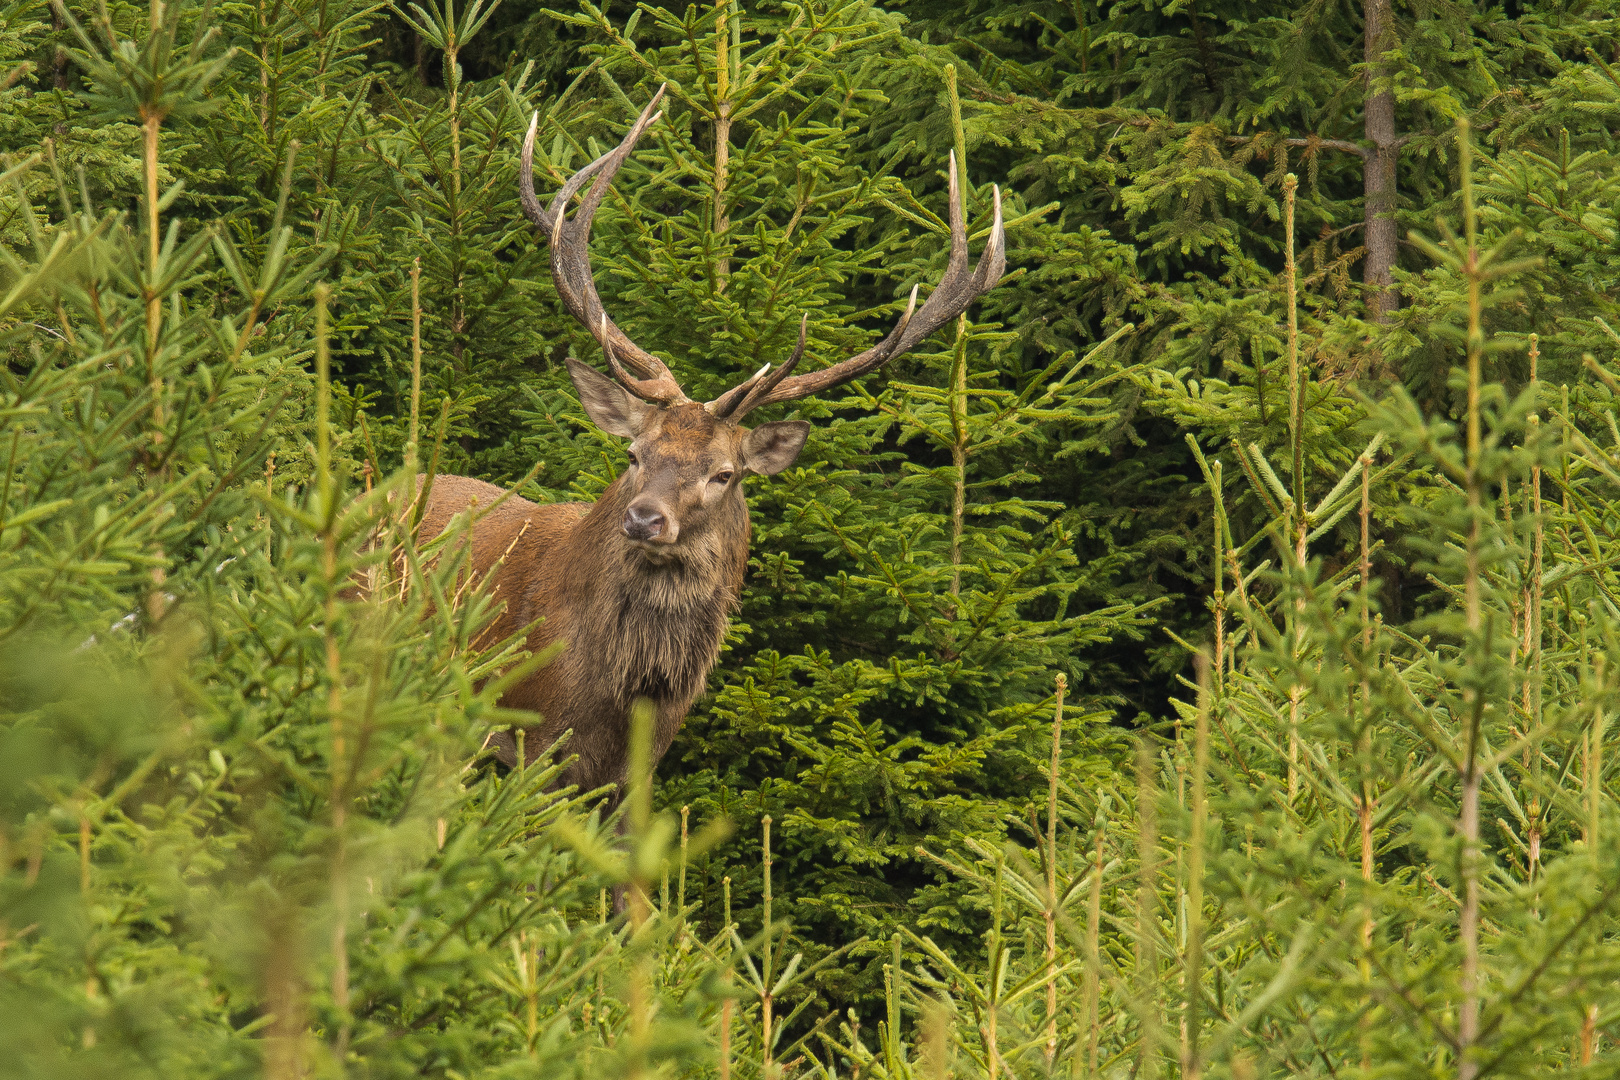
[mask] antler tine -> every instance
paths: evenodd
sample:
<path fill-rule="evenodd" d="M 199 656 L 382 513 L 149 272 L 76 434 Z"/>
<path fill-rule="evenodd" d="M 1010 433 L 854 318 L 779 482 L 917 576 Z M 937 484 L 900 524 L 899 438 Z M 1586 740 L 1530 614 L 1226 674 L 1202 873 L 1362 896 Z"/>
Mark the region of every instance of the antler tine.
<path fill-rule="evenodd" d="M 807 312 L 801 318 L 801 324 L 795 348 L 787 362 L 753 388 L 743 400 L 736 410 L 739 416 L 745 414 L 771 394 L 796 367 L 802 358 L 806 349 L 808 318 Z"/>
<path fill-rule="evenodd" d="M 944 276 L 923 307 L 902 331 L 894 355 L 904 353 L 963 312 L 974 300 L 994 289 L 1005 269 L 1005 239 L 999 185 L 993 185 L 994 216 L 989 242 L 976 267 L 969 274 L 965 230 L 958 230 L 962 251 L 958 260 L 955 251 L 957 240 L 953 237 L 953 253 Z"/>
<path fill-rule="evenodd" d="M 677 403 L 666 399 L 666 387 L 658 380 L 641 380 L 630 375 L 620 363 L 615 353 L 608 330 L 609 321 L 604 311 L 601 317 L 601 327 L 596 336 L 601 345 L 610 368 L 614 375 L 625 388 L 643 400 L 668 404 Z"/>
<path fill-rule="evenodd" d="M 607 315 L 599 297 L 590 268 L 589 241 L 592 220 L 616 174 L 633 151 L 642 133 L 662 116 L 656 109 L 666 89 L 661 86 L 617 147 L 583 167 L 570 178 L 542 212 L 533 189 L 532 157 L 538 122 L 537 113 L 527 133 L 520 162 L 520 200 L 526 217 L 549 239 L 553 280 L 566 308 L 598 339 L 617 377 L 632 392 L 646 400 L 666 405 L 691 403 L 662 360 L 634 343 Z M 594 177 L 593 183 L 571 221 L 565 217 L 569 202 Z M 621 365 L 620 360 L 647 378 L 633 378 Z"/>
<path fill-rule="evenodd" d="M 916 308 L 917 288 L 913 289 L 906 312 L 884 340 L 856 356 L 823 370 L 785 379 L 786 367 L 773 378 L 771 390 L 753 386 L 731 415 L 739 417 L 751 409 L 806 397 L 868 374 L 907 351 L 964 312 L 971 303 L 995 287 L 1005 270 L 1005 236 L 999 186 L 994 186 L 994 217 L 989 241 L 977 265 L 970 272 L 967 237 L 961 206 L 955 157 L 952 152 L 949 164 L 951 251 L 944 275 L 920 310 Z"/>
<path fill-rule="evenodd" d="M 767 364 L 749 378 L 705 406 L 717 418 L 739 417 L 754 407 L 751 403 L 767 394 L 792 372 L 802 358 L 806 347 L 808 318 L 807 312 L 801 318 L 801 325 L 795 348 L 786 363 L 771 373 L 771 366 Z"/>
<path fill-rule="evenodd" d="M 537 109 L 533 114 L 523 142 L 520 158 L 520 174 L 519 178 L 520 202 L 525 215 L 549 240 L 553 232 L 552 223 L 546 220 L 534 190 L 533 177 L 533 153 L 538 129 L 539 113 Z"/>
<path fill-rule="evenodd" d="M 520 158 L 520 201 L 525 215 L 550 241 L 560 224 L 558 217 L 565 212 L 567 204 L 584 184 L 598 173 L 615 151 L 608 151 L 579 170 L 569 179 L 543 210 L 535 193 L 533 183 L 533 153 L 538 127 L 539 115 L 537 110 L 533 115 L 524 141 Z"/>
<path fill-rule="evenodd" d="M 705 403 L 705 408 L 717 418 L 731 417 L 735 412 L 737 407 L 772 367 L 768 362 L 750 376 L 715 399 Z"/>

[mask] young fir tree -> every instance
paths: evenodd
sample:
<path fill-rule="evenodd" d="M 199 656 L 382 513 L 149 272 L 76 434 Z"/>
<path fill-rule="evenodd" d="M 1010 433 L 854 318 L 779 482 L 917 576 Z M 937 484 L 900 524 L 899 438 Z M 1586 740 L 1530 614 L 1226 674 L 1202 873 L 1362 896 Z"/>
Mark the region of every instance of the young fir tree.
<path fill-rule="evenodd" d="M 1614 816 L 1610 724 L 1615 640 L 1607 556 L 1615 489 L 1614 377 L 1594 363 L 1595 382 L 1552 388 L 1535 379 L 1517 398 L 1485 379 L 1485 313 L 1511 280 L 1534 269 L 1502 245 L 1482 245 L 1464 129 L 1462 229 L 1425 248 L 1466 285 L 1457 387 L 1466 404 L 1460 423 L 1425 415 L 1406 394 L 1370 411 L 1370 443 L 1345 469 L 1326 469 L 1307 455 L 1303 359 L 1291 349 L 1290 445 L 1276 452 L 1237 442 L 1230 451 L 1272 518 L 1246 537 L 1227 513 L 1222 459 L 1204 458 L 1216 512 L 1209 553 L 1216 582 L 1212 640 L 1172 738 L 1144 743 L 1134 785 L 1113 795 L 1068 787 L 1060 767 L 1061 711 L 1054 719 L 1048 807 L 1022 848 L 970 844 L 950 863 L 991 897 L 995 919 L 980 963 L 919 934 L 920 963 L 893 956 L 889 1018 L 873 1048 L 848 1027 L 834 1045 L 870 1075 L 1362 1075 L 1478 1077 L 1612 1068 L 1616 918 L 1620 916 L 1620 866 L 1604 838 Z M 1436 592 L 1421 617 L 1388 622 L 1379 600 L 1374 515 L 1396 513 Z M 1360 557 L 1339 567 L 1316 554 L 1339 517 L 1358 523 Z"/>
<path fill-rule="evenodd" d="M 1299 204 L 1301 324 L 1320 359 L 1313 369 L 1337 384 L 1360 379 L 1376 395 L 1397 375 L 1425 405 L 1456 413 L 1462 403 L 1446 388 L 1451 342 L 1435 307 L 1456 303 L 1456 285 L 1437 291 L 1423 282 L 1446 277 L 1412 252 L 1392 261 L 1395 240 L 1409 228 L 1431 230 L 1436 213 L 1455 213 L 1453 117 L 1470 114 L 1485 140 L 1505 155 L 1577 162 L 1574 171 L 1517 166 L 1511 196 L 1482 170 L 1486 228 L 1497 203 L 1503 230 L 1518 224 L 1571 251 L 1573 267 L 1583 244 L 1603 246 L 1602 165 L 1608 135 L 1590 120 L 1606 107 L 1605 77 L 1586 56 L 1611 52 L 1614 26 L 1606 17 L 1570 18 L 1557 6 L 1414 8 L 1371 3 L 1341 7 L 1213 9 L 1082 5 L 1061 13 L 997 2 L 956 10 L 910 7 L 917 55 L 962 67 L 966 134 L 979 159 L 1015 178 L 1033 204 L 1058 202 L 1060 228 L 1039 231 L 1041 276 L 1020 287 L 1021 342 L 1033 344 L 1056 329 L 1084 348 L 1128 320 L 1138 325 L 1122 358 L 1247 388 L 1268 403 L 1281 391 L 1272 276 L 1280 269 L 1280 184 L 1292 168 L 1306 181 Z M 1179 427 L 1189 415 L 1163 416 L 1152 397 L 1126 402 L 1111 460 L 1074 477 L 1054 474 L 1049 496 L 1074 505 L 1095 490 L 1120 493 L 1085 555 L 1115 545 L 1136 555 L 1135 577 L 1176 597 L 1165 619 L 1178 634 L 1192 633 L 1199 618 L 1186 593 L 1211 589 L 1195 547 L 1208 525 L 1185 514 L 1197 465 L 1183 453 Z M 1586 315 L 1607 305 L 1589 273 L 1565 275 L 1561 259 L 1549 261 L 1529 302 L 1567 304 L 1558 328 L 1540 325 L 1554 371 L 1606 340 Z M 895 129 L 910 132 L 942 124 L 910 70 L 900 66 L 886 82 Z M 1507 306 L 1488 314 L 1495 328 L 1528 333 L 1531 320 Z M 1567 159 L 1558 150 L 1561 126 L 1579 134 Z M 1154 665 L 1174 673 L 1181 661 L 1160 653 Z M 1224 419 L 1200 438 L 1228 438 Z M 1563 348 L 1563 334 L 1581 334 L 1581 345 Z M 1521 363 L 1496 375 L 1523 380 Z M 1389 306 L 1391 274 L 1401 309 Z"/>
<path fill-rule="evenodd" d="M 911 1074 L 1501 1072 L 1604 1066 L 1612 1038 L 1609 865 L 1614 389 L 1581 358 L 1611 355 L 1609 137 L 1608 22 L 1542 10 L 1394 14 L 1396 33 L 1441 87 L 1399 84 L 1401 221 L 1458 220 L 1455 137 L 1434 110 L 1477 109 L 1476 255 L 1510 235 L 1543 260 L 1487 282 L 1467 244 L 1397 270 L 1403 312 L 1370 341 L 1409 374 L 1415 400 L 1370 412 L 1341 375 L 1369 354 L 1349 287 L 1368 198 L 1350 149 L 1285 142 L 1329 130 L 1355 142 L 1365 24 L 1323 8 L 1244 32 L 1201 12 L 1081 11 L 1074 27 L 1005 7 L 971 44 L 866 8 L 709 12 L 547 21 L 586 58 L 540 57 L 549 85 L 500 58 L 488 10 L 413 12 L 425 45 L 403 65 L 362 64 L 373 36 L 406 41 L 381 12 L 343 3 L 165 7 L 51 8 L 22 2 L 3 13 L 4 148 L 18 162 L 4 195 L 7 470 L 0 482 L 0 613 L 6 653 L 3 948 L 4 1070 L 32 1074 L 290 1070 L 617 1072 Z M 552 180 L 584 161 L 669 76 L 685 102 L 604 210 L 597 262 L 612 304 L 702 389 L 775 356 L 810 308 L 817 362 L 861 346 L 938 267 L 944 153 L 956 149 L 975 180 L 1012 179 L 1014 277 L 963 328 L 839 401 L 803 404 L 826 424 L 803 473 L 759 490 L 755 581 L 714 698 L 666 768 L 663 801 L 751 826 L 726 850 L 660 865 L 676 826 L 644 818 L 632 869 L 532 776 L 456 786 L 491 704 L 469 687 L 497 661 L 463 654 L 484 608 L 422 622 L 428 573 L 396 612 L 338 596 L 366 536 L 393 528 L 382 493 L 434 462 L 512 480 L 542 461 L 537 498 L 595 494 L 622 462 L 583 422 L 552 360 L 589 342 L 553 306 L 542 254 L 514 224 L 512 165 L 525 116 L 539 104 Z M 1215 659 L 1203 705 L 1165 714 L 1137 779 L 1092 718 L 1115 699 L 1154 715 L 1142 672 L 1178 670 L 1189 655 L 1173 640 L 1144 661 L 1125 607 L 1187 580 L 1211 584 L 1208 620 L 1184 597 L 1164 619 Z M 320 469 L 311 271 L 329 271 L 337 434 Z M 631 873 L 646 886 L 629 938 L 597 924 L 601 886 Z M 1217 80 L 1255 121 L 1236 131 L 1207 95 L 1193 20 L 1212 28 Z M 1287 243 L 1283 172 L 1313 166 L 1298 211 L 1312 245 Z M 1044 728 L 1058 668 L 1073 681 L 1055 770 Z M 412 409 L 412 272 L 419 258 L 425 392 Z M 891 991 L 840 1035 L 820 1004 Z M 1441 33 L 1463 15 L 1487 33 L 1447 58 Z M 1283 266 L 1298 248 L 1296 337 Z M 1201 455 L 1216 498 L 1189 506 Z M 1305 101 L 1337 87 L 1348 113 Z M 733 127 L 720 170 L 720 100 Z M 772 816 L 763 860 L 750 823 Z M 988 192 L 966 194 L 982 229 Z"/>
<path fill-rule="evenodd" d="M 628 866 L 570 800 L 547 790 L 556 770 L 543 765 L 502 780 L 465 769 L 491 722 L 510 645 L 471 649 L 491 605 L 457 576 L 454 541 L 418 544 L 409 497 L 420 448 L 409 439 L 404 464 L 366 493 L 345 478 L 348 449 L 335 437 L 329 375 L 328 287 L 310 284 L 321 263 L 287 257 L 292 226 L 276 220 L 262 261 L 235 244 L 221 221 L 194 230 L 164 213 L 178 192 L 161 187 L 156 161 L 166 118 L 205 112 L 222 60 L 205 12 L 176 2 L 126 36 L 110 25 L 84 30 L 73 57 L 109 115 L 140 122 L 147 166 L 140 215 L 101 211 L 57 176 L 58 215 L 32 215 L 21 163 L 7 173 L 6 209 L 23 220 L 30 246 L 6 250 L 0 412 L 7 420 L 0 505 L 0 901 L 0 1072 L 7 1076 L 467 1075 L 478 1070 L 638 1076 L 701 1039 L 694 1022 L 717 1011 L 709 955 L 672 947 L 679 919 L 639 917 L 627 929 L 591 919 L 603 887 L 626 877 L 650 895 L 670 834 L 639 820 Z M 315 379 L 298 363 L 312 349 Z"/>

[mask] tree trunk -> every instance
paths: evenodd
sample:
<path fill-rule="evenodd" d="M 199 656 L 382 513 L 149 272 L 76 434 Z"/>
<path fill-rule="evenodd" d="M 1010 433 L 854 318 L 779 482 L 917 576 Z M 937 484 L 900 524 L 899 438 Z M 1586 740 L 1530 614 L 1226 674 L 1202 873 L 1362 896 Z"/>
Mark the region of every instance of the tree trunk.
<path fill-rule="evenodd" d="M 65 24 L 61 9 L 53 5 L 51 16 L 53 40 L 52 84 L 57 91 L 65 91 L 68 85 L 67 76 L 67 54 L 61 42 Z M 58 124 L 59 133 L 62 125 Z"/>
<path fill-rule="evenodd" d="M 1392 45 L 1393 23 L 1391 0 L 1366 0 L 1364 16 L 1367 92 L 1364 109 L 1364 135 L 1371 146 L 1364 155 L 1365 243 L 1364 279 L 1368 315 L 1377 322 L 1389 322 L 1400 301 L 1391 281 L 1397 253 L 1397 233 L 1394 217 L 1397 177 L 1398 146 L 1395 127 L 1395 99 L 1382 58 Z"/>

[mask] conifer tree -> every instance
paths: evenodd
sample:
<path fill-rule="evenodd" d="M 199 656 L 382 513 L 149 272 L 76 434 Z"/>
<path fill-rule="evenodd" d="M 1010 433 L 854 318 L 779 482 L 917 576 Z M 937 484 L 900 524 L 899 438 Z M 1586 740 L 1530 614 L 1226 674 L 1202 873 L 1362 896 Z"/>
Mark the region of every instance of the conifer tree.
<path fill-rule="evenodd" d="M 140 216 L 101 211 L 56 175 L 58 215 L 33 215 L 22 162 L 8 172 L 7 210 L 23 218 L 31 248 L 7 253 L 0 414 L 8 418 L 0 507 L 0 987 L 0 1072 L 13 1076 L 458 1073 L 513 1064 L 586 1076 L 645 1069 L 691 1034 L 687 1018 L 657 1018 L 641 959 L 665 947 L 674 919 L 635 939 L 584 916 L 606 884 L 627 878 L 649 892 L 634 866 L 661 863 L 668 836 L 643 823 L 630 869 L 573 801 L 549 789 L 557 769 L 547 763 L 503 781 L 465 769 L 491 722 L 513 642 L 481 654 L 470 644 L 491 613 L 489 601 L 457 580 L 454 538 L 418 545 L 409 502 L 418 451 L 366 493 L 351 483 L 354 444 L 335 438 L 329 365 L 329 287 L 310 284 L 322 261 L 289 256 L 291 226 L 275 220 L 263 259 L 241 249 L 219 221 L 189 233 L 160 182 L 156 154 L 166 119 L 205 111 L 224 63 L 204 11 L 176 2 L 126 36 L 114 25 L 82 30 L 75 55 L 107 112 L 141 121 L 147 162 Z M 662 966 L 692 1016 L 708 1004 L 702 961 Z M 595 1024 L 555 1023 L 594 1008 Z M 617 862 L 599 878 L 583 859 Z M 314 378 L 297 362 L 313 350 Z"/>
<path fill-rule="evenodd" d="M 1602 1074 L 1615 1057 L 1614 541 L 1620 474 L 1614 370 L 1611 22 L 1600 8 L 1386 8 L 1394 49 L 1376 50 L 1363 8 L 1034 8 L 841 5 L 533 9 L 312 2 L 49 6 L 22 0 L 0 16 L 0 824 L 0 1075 L 488 1075 L 925 1077 Z M 550 763 L 499 778 L 476 761 L 503 683 L 535 660 L 477 635 L 493 606 L 456 572 L 459 539 L 413 536 L 407 481 L 419 471 L 471 471 L 543 500 L 595 497 L 623 464 L 621 449 L 583 419 L 557 361 L 595 346 L 556 306 L 542 249 L 518 222 L 513 168 L 523 127 L 540 111 L 543 187 L 597 153 L 662 82 L 675 106 L 615 185 L 593 243 L 607 305 L 700 393 L 781 357 L 808 312 L 813 366 L 861 348 L 939 274 L 948 154 L 962 163 L 975 233 L 1001 183 L 1014 273 L 960 324 L 866 383 L 795 407 L 817 427 L 799 471 L 757 487 L 750 583 L 711 690 L 653 782 L 638 755 L 622 826 L 592 816 L 589 794 L 549 791 Z M 1399 312 L 1381 324 L 1365 283 L 1369 90 L 1384 77 L 1396 127 Z"/>

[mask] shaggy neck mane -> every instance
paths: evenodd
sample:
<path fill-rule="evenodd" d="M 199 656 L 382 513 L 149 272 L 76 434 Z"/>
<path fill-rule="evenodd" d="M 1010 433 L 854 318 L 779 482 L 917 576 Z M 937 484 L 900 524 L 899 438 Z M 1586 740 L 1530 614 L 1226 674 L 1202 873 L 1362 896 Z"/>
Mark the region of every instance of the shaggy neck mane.
<path fill-rule="evenodd" d="M 618 703 L 626 708 L 638 696 L 661 702 L 693 699 L 701 692 L 715 660 L 730 611 L 736 606 L 747 555 L 749 528 L 746 506 L 739 497 L 716 509 L 713 519 L 702 534 L 683 539 L 667 561 L 654 563 L 624 537 L 619 525 L 631 496 L 621 480 L 614 483 L 569 536 L 574 574 L 570 584 L 578 596 L 575 650 L 581 662 L 612 687 Z"/>

